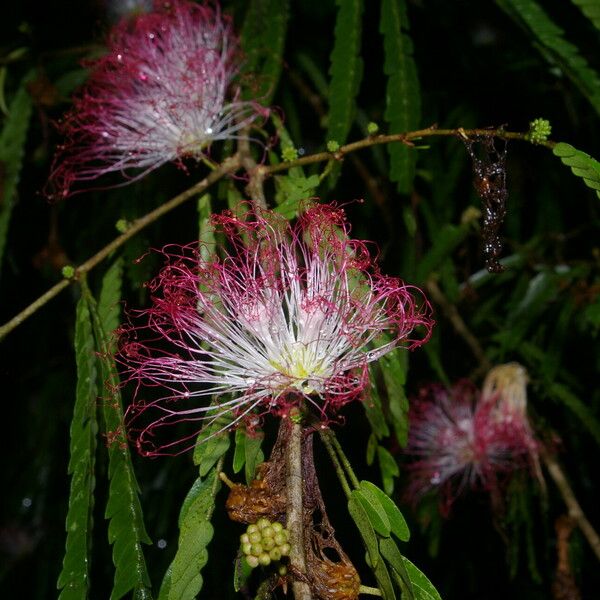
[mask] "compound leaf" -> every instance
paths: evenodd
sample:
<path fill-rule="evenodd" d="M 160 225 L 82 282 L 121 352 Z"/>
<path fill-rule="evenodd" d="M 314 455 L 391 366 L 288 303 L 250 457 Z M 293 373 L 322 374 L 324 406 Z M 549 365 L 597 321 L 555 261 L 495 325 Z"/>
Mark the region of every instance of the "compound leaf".
<path fill-rule="evenodd" d="M 600 113 L 600 75 L 591 68 L 576 46 L 567 41 L 564 37 L 564 32 L 557 24 L 553 22 L 540 5 L 533 0 L 496 0 L 501 8 L 535 38 L 545 58 L 550 62 L 556 64 L 587 98 L 599 115 Z"/>
<path fill-rule="evenodd" d="M 0 133 L 0 266 L 2 261 L 8 229 L 23 160 L 26 137 L 32 110 L 32 100 L 27 90 L 27 85 L 34 74 L 30 72 L 23 79 L 10 105 L 8 116 Z"/>
<path fill-rule="evenodd" d="M 600 197 L 600 163 L 587 154 L 566 143 L 559 143 L 553 148 L 553 152 L 566 166 L 570 167 L 573 174 L 582 179 L 587 186 L 595 191 L 598 197 Z"/>
<path fill-rule="evenodd" d="M 96 408 L 98 396 L 95 346 L 90 316 L 86 301 L 82 297 L 77 304 L 75 336 L 75 348 L 77 371 L 77 387 L 73 418 L 70 429 L 70 451 L 69 470 L 71 481 L 68 512 L 66 522 L 67 539 L 63 566 L 58 581 L 58 587 L 62 589 L 58 600 L 76 600 L 88 598 L 90 583 L 89 579 L 91 559 L 90 552 L 92 535 L 95 480 L 95 459 L 97 426 Z"/>
<path fill-rule="evenodd" d="M 109 541 L 113 546 L 113 562 L 115 566 L 115 573 L 111 600 L 117 600 L 132 592 L 136 600 L 151 598 L 150 583 L 143 552 L 142 543 L 152 543 L 144 527 L 142 510 L 139 498 L 139 488 L 134 471 L 124 426 L 123 410 L 117 369 L 110 350 L 108 339 L 99 315 L 96 303 L 84 281 L 82 288 L 91 316 L 94 334 L 99 351 L 100 371 L 105 387 L 105 396 L 102 400 L 105 431 L 107 441 L 109 462 L 108 474 L 109 478 L 109 490 L 105 516 L 109 521 L 108 535 Z"/>
<path fill-rule="evenodd" d="M 384 51 L 384 71 L 388 78 L 386 94 L 386 107 L 384 117 L 389 125 L 389 133 L 394 134 L 412 130 L 418 127 L 421 114 L 421 103 L 418 76 L 413 56 L 412 42 L 408 34 L 408 22 L 404 0 L 382 0 L 381 9 L 380 31 L 383 35 Z M 415 172 L 416 152 L 402 143 L 388 144 L 388 151 L 391 163 L 390 178 L 398 184 L 398 190 L 405 194 L 410 193 Z"/>

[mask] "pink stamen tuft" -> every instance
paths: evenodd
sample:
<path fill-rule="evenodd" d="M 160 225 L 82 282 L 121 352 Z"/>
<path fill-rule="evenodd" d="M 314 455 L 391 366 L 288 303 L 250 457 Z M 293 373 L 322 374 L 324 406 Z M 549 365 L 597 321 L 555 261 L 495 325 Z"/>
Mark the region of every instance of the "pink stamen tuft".
<path fill-rule="evenodd" d="M 185 0 L 172 0 L 168 2 L 156 2 L 154 11 L 123 20 L 113 28 L 108 40 L 108 54 L 90 63 L 91 72 L 89 80 L 59 127 L 67 139 L 55 157 L 49 184 L 49 197 L 67 197 L 77 184 L 95 180 L 110 173 L 120 173 L 130 183 L 168 162 L 202 158 L 211 142 L 239 137 L 238 131 L 269 111 L 254 102 L 242 101 L 232 84 L 239 67 L 238 43 L 229 20 L 210 4 L 201 5 Z"/>
<path fill-rule="evenodd" d="M 411 400 L 409 442 L 405 452 L 415 459 L 410 465 L 409 497 L 415 503 L 424 495 L 432 490 L 439 490 L 442 495 L 442 509 L 447 513 L 458 496 L 468 489 L 483 489 L 494 492 L 513 471 L 529 466 L 534 468 L 537 458 L 537 445 L 525 412 L 506 401 L 501 394 L 482 395 L 472 382 L 462 380 L 449 389 L 437 383 L 422 388 L 417 398 Z"/>
<path fill-rule="evenodd" d="M 431 307 L 419 289 L 407 286 L 397 278 L 381 276 L 364 242 L 351 239 L 343 210 L 331 206 L 317 205 L 305 211 L 294 226 L 272 211 L 249 212 L 241 218 L 228 211 L 212 219 L 229 241 L 230 253 L 206 260 L 197 245 L 163 249 L 167 263 L 157 278 L 149 284 L 154 305 L 142 314 L 145 324 L 131 327 L 122 337 L 120 357 L 128 381 L 136 385 L 136 398 L 128 413 L 130 431 L 136 435 L 139 449 L 146 454 L 177 453 L 191 446 L 196 432 L 182 440 L 163 442 L 160 430 L 167 425 L 192 421 L 202 425 L 227 416 L 224 429 L 246 419 L 268 414 L 284 415 L 300 404 L 307 403 L 325 422 L 347 403 L 362 396 L 368 384 L 368 364 L 399 346 L 414 348 L 427 341 L 432 329 Z"/>

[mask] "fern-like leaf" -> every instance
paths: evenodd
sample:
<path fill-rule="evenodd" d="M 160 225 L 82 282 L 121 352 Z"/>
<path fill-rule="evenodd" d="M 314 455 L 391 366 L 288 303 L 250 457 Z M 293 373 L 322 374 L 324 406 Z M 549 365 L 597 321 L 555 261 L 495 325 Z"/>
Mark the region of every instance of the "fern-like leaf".
<path fill-rule="evenodd" d="M 588 187 L 594 190 L 600 199 L 600 163 L 587 154 L 566 143 L 559 143 L 554 147 L 553 152 L 566 166 L 570 167 L 574 175 L 581 178 Z"/>
<path fill-rule="evenodd" d="M 418 127 L 421 115 L 421 103 L 418 76 L 413 56 L 412 42 L 408 34 L 408 22 L 404 0 L 382 0 L 380 30 L 383 36 L 384 48 L 384 71 L 388 78 L 386 96 L 385 120 L 389 123 L 389 132 L 393 134 L 411 130 Z M 391 163 L 390 178 L 398 184 L 398 191 L 406 194 L 411 191 L 415 172 L 416 152 L 403 144 L 389 144 L 388 149 Z"/>
<path fill-rule="evenodd" d="M 97 380 L 95 347 L 89 311 L 85 300 L 80 298 L 76 314 L 75 347 L 77 370 L 77 386 L 73 418 L 70 429 L 70 449 L 69 472 L 71 476 L 71 484 L 66 524 L 67 538 L 62 570 L 58 580 L 58 587 L 62 589 L 58 600 L 80 600 L 88 597 L 91 556 L 90 555 L 92 534 L 95 479 L 95 459 L 97 427 L 96 411 L 97 401 Z"/>
<path fill-rule="evenodd" d="M 581 11 L 593 24 L 600 31 L 600 0 L 572 0 L 572 3 L 579 7 Z"/>
<path fill-rule="evenodd" d="M 32 72 L 25 76 L 12 101 L 9 108 L 9 113 L 0 134 L 0 166 L 2 170 L 2 176 L 0 180 L 0 266 L 1 266 L 11 214 L 23 160 L 27 131 L 32 110 L 32 100 L 27 90 L 26 86 L 32 77 Z"/>
<path fill-rule="evenodd" d="M 105 393 L 102 403 L 109 462 L 109 493 L 105 516 L 109 521 L 108 535 L 109 541 L 113 546 L 113 561 L 115 568 L 115 574 L 111 600 L 117 600 L 132 591 L 135 600 L 145 600 L 151 598 L 150 583 L 143 552 L 142 543 L 152 543 L 144 527 L 142 511 L 139 499 L 139 489 L 134 472 L 124 427 L 123 411 L 118 374 L 107 336 L 100 318 L 95 300 L 84 282 L 82 287 L 92 319 L 93 329 L 99 351 L 100 370 L 105 387 Z"/>
<path fill-rule="evenodd" d="M 342 145 L 347 139 L 355 113 L 355 102 L 362 78 L 363 64 L 360 56 L 362 25 L 363 0 L 336 0 L 338 11 L 335 28 L 335 42 L 331 56 L 329 96 L 329 111 L 327 135 L 327 140 L 333 140 Z"/>
<path fill-rule="evenodd" d="M 283 53 L 285 42 L 289 12 L 289 0 L 250 0 L 246 15 L 241 37 L 241 42 L 246 58 L 244 69 L 248 74 L 258 78 L 258 89 L 254 86 L 249 93 L 252 98 L 256 98 L 267 106 L 270 102 L 277 87 L 283 64 Z"/>
<path fill-rule="evenodd" d="M 546 59 L 556 64 L 587 98 L 599 115 L 600 113 L 600 75 L 590 67 L 587 61 L 580 54 L 578 48 L 564 38 L 564 31 L 554 23 L 538 3 L 533 0 L 496 0 L 500 7 L 512 18 L 534 37 Z"/>

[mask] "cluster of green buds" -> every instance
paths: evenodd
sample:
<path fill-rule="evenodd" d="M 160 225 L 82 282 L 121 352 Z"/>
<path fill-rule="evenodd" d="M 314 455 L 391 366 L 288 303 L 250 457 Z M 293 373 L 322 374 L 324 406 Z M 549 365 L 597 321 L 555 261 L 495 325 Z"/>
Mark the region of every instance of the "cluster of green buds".
<path fill-rule="evenodd" d="M 283 556 L 288 556 L 290 551 L 289 536 L 288 530 L 284 528 L 282 524 L 278 522 L 271 523 L 267 518 L 261 518 L 254 524 L 250 524 L 247 528 L 246 533 L 242 534 L 240 538 L 242 551 L 248 564 L 252 569 L 260 565 L 267 566 L 273 561 L 279 561 Z"/>
<path fill-rule="evenodd" d="M 540 144 L 546 141 L 551 133 L 552 129 L 550 122 L 545 119 L 539 118 L 530 122 L 529 126 L 529 130 L 526 135 L 528 140 L 535 144 Z"/>

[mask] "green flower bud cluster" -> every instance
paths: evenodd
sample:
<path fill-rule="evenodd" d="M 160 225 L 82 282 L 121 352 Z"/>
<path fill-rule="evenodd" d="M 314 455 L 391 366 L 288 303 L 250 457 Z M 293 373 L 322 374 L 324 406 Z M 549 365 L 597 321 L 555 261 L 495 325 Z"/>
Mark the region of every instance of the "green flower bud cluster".
<path fill-rule="evenodd" d="M 71 265 L 65 265 L 62 269 L 62 274 L 65 279 L 72 279 L 75 275 L 75 268 Z"/>
<path fill-rule="evenodd" d="M 298 153 L 296 149 L 292 146 L 287 146 L 282 149 L 282 157 L 285 163 L 286 162 L 290 162 L 297 159 L 298 157 Z"/>
<path fill-rule="evenodd" d="M 545 142 L 548 138 L 551 133 L 552 129 L 550 122 L 545 119 L 539 118 L 530 122 L 530 126 L 529 130 L 527 134 L 527 139 L 535 144 L 539 144 Z"/>
<path fill-rule="evenodd" d="M 278 522 L 271 523 L 267 518 L 260 518 L 256 524 L 250 524 L 244 534 L 240 538 L 242 551 L 248 564 L 252 569 L 260 565 L 265 566 L 269 565 L 272 561 L 279 561 L 283 556 L 288 556 L 290 551 L 289 536 L 288 530 L 284 528 L 282 524 Z"/>
<path fill-rule="evenodd" d="M 374 135 L 379 132 L 379 127 L 377 123 L 373 122 L 369 122 L 367 125 L 367 131 L 369 135 Z"/>
<path fill-rule="evenodd" d="M 327 150 L 330 152 L 336 152 L 339 150 L 340 146 L 338 142 L 334 140 L 330 140 L 328 141 L 327 142 Z"/>

